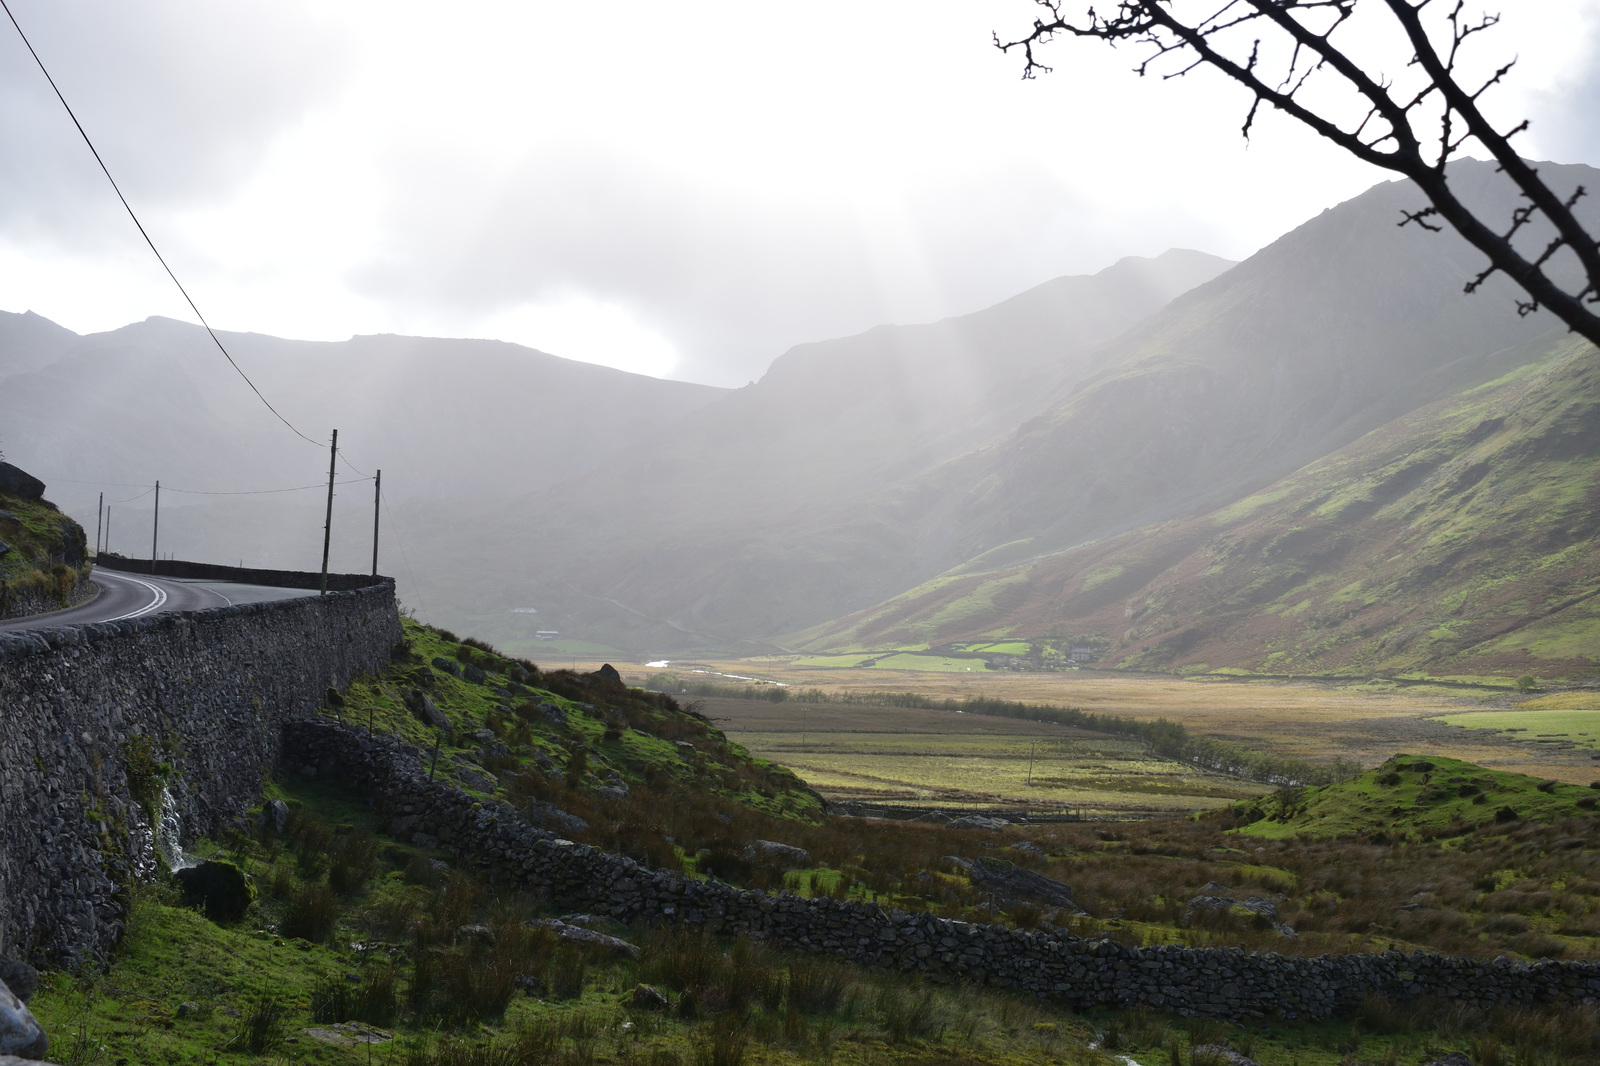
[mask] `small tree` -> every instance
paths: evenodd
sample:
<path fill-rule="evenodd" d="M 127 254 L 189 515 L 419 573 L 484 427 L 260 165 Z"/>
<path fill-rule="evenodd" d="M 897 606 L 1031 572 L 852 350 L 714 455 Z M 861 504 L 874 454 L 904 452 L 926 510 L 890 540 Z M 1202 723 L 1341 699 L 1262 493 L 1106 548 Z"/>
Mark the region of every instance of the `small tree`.
<path fill-rule="evenodd" d="M 1482 112 L 1481 98 L 1513 69 L 1515 59 L 1491 68 L 1474 82 L 1463 83 L 1466 45 L 1498 24 L 1499 15 L 1466 16 L 1464 0 L 1166 0 L 1120 0 L 1111 15 L 1088 8 L 1080 17 L 1067 14 L 1068 0 L 1034 0 L 1045 11 L 1025 37 L 995 43 L 1003 51 L 1021 50 L 1026 78 L 1051 70 L 1037 59 L 1040 46 L 1061 35 L 1145 46 L 1136 73 L 1179 77 L 1202 65 L 1221 71 L 1253 95 L 1241 130 L 1247 139 L 1263 104 L 1284 112 L 1359 159 L 1411 179 L 1427 197 L 1429 205 L 1403 214 L 1400 225 L 1414 224 L 1437 233 L 1446 222 L 1488 257 L 1489 265 L 1465 285 L 1470 294 L 1497 272 L 1507 274 L 1528 296 L 1516 304 L 1524 317 L 1545 306 L 1576 332 L 1600 346 L 1600 241 L 1579 222 L 1573 208 L 1588 192 L 1582 185 L 1558 192 L 1511 146 L 1512 137 L 1528 128 L 1527 120 L 1503 130 Z M 1500 223 L 1478 217 L 1452 187 L 1446 164 L 1471 143 L 1487 151 L 1527 201 Z M 1398 81 L 1371 71 L 1345 46 L 1358 9 L 1384 17 L 1391 40 L 1411 55 Z M 1542 248 L 1524 251 L 1515 242 L 1523 230 L 1542 216 L 1555 231 Z M 1578 282 L 1567 286 L 1550 277 L 1557 258 L 1576 261 Z"/>
<path fill-rule="evenodd" d="M 1531 675 L 1524 675 L 1515 679 L 1514 686 L 1519 693 L 1527 693 L 1534 690 L 1537 686 L 1537 680 Z"/>

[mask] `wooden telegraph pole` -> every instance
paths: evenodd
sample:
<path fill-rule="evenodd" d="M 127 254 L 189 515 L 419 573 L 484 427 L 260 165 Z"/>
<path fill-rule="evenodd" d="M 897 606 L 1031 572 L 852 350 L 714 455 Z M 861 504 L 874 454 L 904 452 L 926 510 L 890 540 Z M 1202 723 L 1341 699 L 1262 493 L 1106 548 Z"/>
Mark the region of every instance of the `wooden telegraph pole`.
<path fill-rule="evenodd" d="M 337 455 L 337 441 L 338 431 L 334 428 L 330 453 L 330 468 L 325 526 L 324 547 L 322 559 L 320 595 L 326 595 L 329 557 L 331 541 L 331 523 Z"/>
<path fill-rule="evenodd" d="M 99 495 L 99 502 L 97 506 L 97 530 L 95 550 L 97 557 L 101 550 L 102 534 L 104 523 L 104 495 L 102 491 Z"/>
<path fill-rule="evenodd" d="M 378 574 L 379 526 L 381 497 L 381 469 L 377 469 L 375 477 L 374 519 L 372 575 L 374 579 Z"/>
<path fill-rule="evenodd" d="M 159 525 L 159 505 L 160 483 L 158 479 L 155 484 L 155 497 L 152 542 L 152 576 L 156 573 L 157 552 Z"/>

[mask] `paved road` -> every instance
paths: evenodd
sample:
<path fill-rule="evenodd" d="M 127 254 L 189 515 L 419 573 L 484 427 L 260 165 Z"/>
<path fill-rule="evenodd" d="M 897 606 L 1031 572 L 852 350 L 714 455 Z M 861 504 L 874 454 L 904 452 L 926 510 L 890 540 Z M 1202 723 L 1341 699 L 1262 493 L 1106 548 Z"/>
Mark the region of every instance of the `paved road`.
<path fill-rule="evenodd" d="M 232 583 L 126 574 L 95 568 L 91 581 L 101 589 L 97 597 L 86 603 L 60 611 L 0 622 L 0 632 L 12 632 L 27 629 L 123 620 L 161 612 L 205 609 L 239 603 L 260 602 L 317 595 L 314 591 Z"/>

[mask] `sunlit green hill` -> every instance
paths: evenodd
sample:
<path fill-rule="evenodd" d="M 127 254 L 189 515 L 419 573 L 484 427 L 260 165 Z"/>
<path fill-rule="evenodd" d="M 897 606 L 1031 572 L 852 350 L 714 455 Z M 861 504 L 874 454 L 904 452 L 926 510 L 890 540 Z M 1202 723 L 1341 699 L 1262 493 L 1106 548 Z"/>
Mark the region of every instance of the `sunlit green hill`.
<path fill-rule="evenodd" d="M 1592 816 L 1600 800 L 1600 791 L 1488 768 L 1445 757 L 1396 755 L 1380 766 L 1346 782 L 1313 788 L 1283 790 L 1274 796 L 1236 804 L 1229 812 L 1246 835 L 1278 839 L 1299 836 L 1323 837 L 1379 833 L 1396 840 L 1412 833 L 1470 828 L 1485 822 L 1550 822 L 1563 817 Z"/>
<path fill-rule="evenodd" d="M 1525 364 L 1499 379 L 1420 408 L 1249 496 L 1219 509 L 1148 526 L 1014 567 L 948 574 L 870 610 L 805 635 L 812 648 L 968 641 L 983 638 L 1071 638 L 1096 644 L 1101 665 L 1162 670 L 1305 674 L 1576 678 L 1592 675 L 1600 662 L 1600 470 L 1600 359 L 1588 344 L 1555 334 L 1505 357 Z"/>

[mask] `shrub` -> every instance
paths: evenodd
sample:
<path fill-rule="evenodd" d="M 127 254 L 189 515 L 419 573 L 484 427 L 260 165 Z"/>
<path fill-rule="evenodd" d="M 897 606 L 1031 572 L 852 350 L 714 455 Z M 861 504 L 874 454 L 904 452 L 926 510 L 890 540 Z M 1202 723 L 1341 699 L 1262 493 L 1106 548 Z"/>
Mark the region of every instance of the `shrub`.
<path fill-rule="evenodd" d="M 299 938 L 315 943 L 326 942 L 336 926 L 340 912 L 338 896 L 324 883 L 314 882 L 293 887 L 287 893 L 288 908 L 280 926 L 280 934 L 286 938 Z"/>
<path fill-rule="evenodd" d="M 378 845 L 372 836 L 364 832 L 356 831 L 339 838 L 330 850 L 329 859 L 328 881 L 331 888 L 340 895 L 351 895 L 359 891 L 376 872 L 378 865 Z"/>
<path fill-rule="evenodd" d="M 694 1066 L 743 1066 L 749 1038 L 743 1028 L 730 1019 L 714 1028 L 709 1040 L 702 1040 L 696 1044 L 693 1056 Z"/>
<path fill-rule="evenodd" d="M 790 1005 L 801 1012 L 808 1014 L 834 1013 L 839 1008 L 854 983 L 853 973 L 847 968 L 830 960 L 807 958 L 794 961 L 788 968 L 787 993 Z"/>
<path fill-rule="evenodd" d="M 228 1046 L 244 1050 L 250 1054 L 261 1055 L 274 1051 L 282 1044 L 288 1008 L 281 998 L 274 994 L 262 993 L 239 1020 Z"/>

